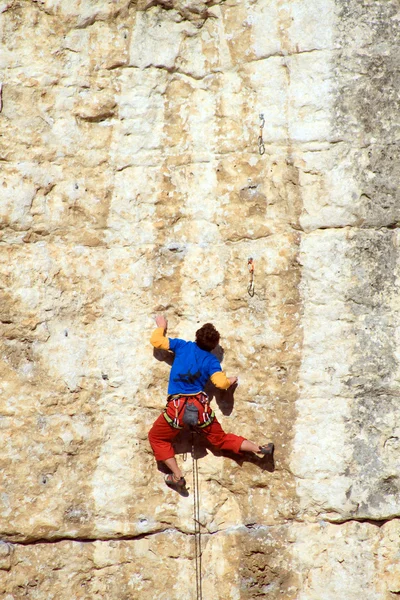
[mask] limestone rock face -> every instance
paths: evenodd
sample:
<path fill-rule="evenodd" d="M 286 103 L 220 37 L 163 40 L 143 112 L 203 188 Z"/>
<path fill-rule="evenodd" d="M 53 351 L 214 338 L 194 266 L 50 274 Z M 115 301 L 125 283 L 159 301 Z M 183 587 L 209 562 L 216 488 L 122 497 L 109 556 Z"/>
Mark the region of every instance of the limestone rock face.
<path fill-rule="evenodd" d="M 203 599 L 238 600 L 360 600 L 392 600 L 400 593 L 398 545 L 400 523 L 399 296 L 400 219 L 398 142 L 399 16 L 397 1 L 361 2 L 354 0 L 37 0 L 0 2 L 2 49 L 0 56 L 0 145 L 2 172 L 0 191 L 0 410 L 2 483 L 0 493 L 0 589 L 4 600 L 36 599 L 189 600 L 200 597 L 195 567 L 193 468 L 198 466 Z M 191 434 L 185 431 L 176 442 L 178 457 L 190 486 L 186 497 L 167 489 L 147 441 L 147 431 L 164 406 L 171 356 L 152 350 L 149 340 L 157 311 L 167 314 L 170 336 L 191 339 L 201 323 L 213 321 L 221 333 L 220 359 L 227 374 L 240 376 L 235 392 L 207 388 L 222 427 L 261 443 L 275 441 L 275 463 L 217 452 L 196 434 L 193 463 Z M 254 260 L 254 292 L 249 289 L 248 257 Z"/>

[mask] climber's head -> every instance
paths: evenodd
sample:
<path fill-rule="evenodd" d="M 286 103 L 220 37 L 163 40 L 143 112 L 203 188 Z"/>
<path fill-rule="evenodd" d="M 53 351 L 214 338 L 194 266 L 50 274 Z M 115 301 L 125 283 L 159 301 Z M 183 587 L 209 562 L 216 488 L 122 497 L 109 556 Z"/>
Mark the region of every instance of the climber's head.
<path fill-rule="evenodd" d="M 196 331 L 196 344 L 202 349 L 207 351 L 211 351 L 215 349 L 218 344 L 220 339 L 220 335 L 214 326 L 210 323 L 205 323 L 200 329 Z"/>

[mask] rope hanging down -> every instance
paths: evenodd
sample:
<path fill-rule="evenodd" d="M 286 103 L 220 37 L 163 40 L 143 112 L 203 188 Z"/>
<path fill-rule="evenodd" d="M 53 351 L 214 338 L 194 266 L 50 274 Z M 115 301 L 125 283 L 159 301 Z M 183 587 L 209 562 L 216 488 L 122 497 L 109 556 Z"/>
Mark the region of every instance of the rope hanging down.
<path fill-rule="evenodd" d="M 200 508 L 199 486 L 198 475 L 198 462 L 195 456 L 195 446 L 194 442 L 195 438 L 195 434 L 192 429 L 192 448 L 191 452 L 192 456 L 193 476 L 193 488 L 194 510 L 194 533 L 195 551 L 196 573 L 196 600 L 203 600 L 202 589 L 202 560 L 201 537 Z"/>

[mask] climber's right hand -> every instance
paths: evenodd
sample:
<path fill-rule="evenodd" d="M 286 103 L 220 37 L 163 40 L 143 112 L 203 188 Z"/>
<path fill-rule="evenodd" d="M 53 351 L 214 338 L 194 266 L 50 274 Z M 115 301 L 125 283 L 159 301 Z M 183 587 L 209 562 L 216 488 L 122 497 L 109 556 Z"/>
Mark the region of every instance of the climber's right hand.
<path fill-rule="evenodd" d="M 166 318 L 162 315 L 156 315 L 155 319 L 157 327 L 161 327 L 165 330 L 167 329 L 168 323 Z"/>
<path fill-rule="evenodd" d="M 235 377 L 228 377 L 229 383 L 230 381 L 230 386 L 237 384 L 238 380 L 238 377 L 234 376 Z"/>

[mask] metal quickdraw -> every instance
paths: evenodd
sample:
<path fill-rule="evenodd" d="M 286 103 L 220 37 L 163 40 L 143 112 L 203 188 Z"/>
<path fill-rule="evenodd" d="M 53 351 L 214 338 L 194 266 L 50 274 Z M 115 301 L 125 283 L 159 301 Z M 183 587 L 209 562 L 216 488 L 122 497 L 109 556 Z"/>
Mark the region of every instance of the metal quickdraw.
<path fill-rule="evenodd" d="M 163 415 L 165 419 L 169 425 L 176 429 L 183 429 L 183 426 L 179 426 L 179 417 L 181 412 L 185 405 L 184 401 L 181 409 L 181 400 L 182 396 L 178 395 L 179 396 L 172 396 L 168 397 L 167 402 L 167 408 L 164 409 Z M 170 402 L 172 402 L 175 410 L 175 415 L 173 419 L 167 414 L 168 406 Z"/>
<path fill-rule="evenodd" d="M 203 422 L 201 423 L 199 422 L 197 426 L 198 428 L 202 428 L 206 427 L 211 424 L 214 418 L 215 414 L 212 409 L 209 413 L 210 406 L 209 399 L 208 395 L 203 391 L 197 398 L 201 404 L 203 408 L 203 415 L 202 413 Z"/>
<path fill-rule="evenodd" d="M 206 412 L 203 412 L 203 422 L 201 425 L 200 423 L 196 426 L 201 429 L 206 427 L 211 424 L 215 416 L 215 414 L 213 410 L 212 409 L 210 413 Z"/>
<path fill-rule="evenodd" d="M 248 293 L 251 297 L 253 297 L 255 292 L 254 285 L 254 262 L 252 257 L 248 257 L 248 268 L 250 277 L 249 284 L 247 289 Z"/>
<path fill-rule="evenodd" d="M 264 114 L 261 113 L 259 116 L 260 120 L 260 131 L 258 139 L 259 153 L 262 156 L 265 152 L 265 147 L 263 139 L 263 130 L 265 123 Z"/>

